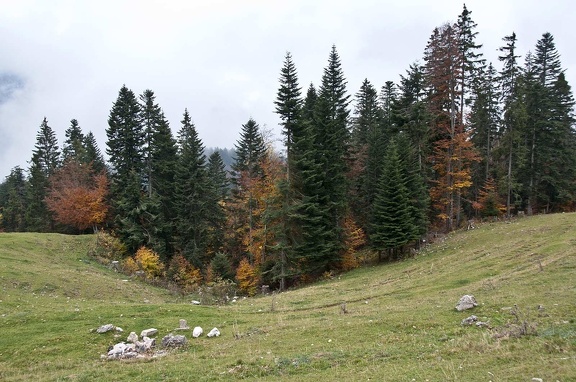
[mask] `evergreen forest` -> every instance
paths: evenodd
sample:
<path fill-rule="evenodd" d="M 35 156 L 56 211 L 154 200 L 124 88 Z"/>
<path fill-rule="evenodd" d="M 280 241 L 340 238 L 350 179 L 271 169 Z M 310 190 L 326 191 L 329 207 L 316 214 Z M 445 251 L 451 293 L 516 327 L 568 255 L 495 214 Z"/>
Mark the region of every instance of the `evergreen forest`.
<path fill-rule="evenodd" d="M 279 74 L 277 97 L 269 102 L 281 121 L 282 147 L 278 148 L 254 118 L 239 122 L 236 146 L 228 149 L 206 149 L 188 111 L 183 109 L 181 121 L 168 121 L 152 90 L 145 90 L 139 95 L 122 85 L 108 115 L 104 152 L 99 148 L 92 132 L 83 131 L 80 122 L 72 118 L 61 146 L 46 117 L 41 121 L 28 168 L 15 167 L 0 185 L 0 231 L 21 232 L 95 233 L 114 254 L 104 256 L 108 261 L 117 260 L 126 273 L 139 272 L 149 279 L 165 280 L 184 289 L 217 281 L 234 281 L 245 294 L 254 294 L 262 284 L 281 290 L 358 267 L 371 260 L 386 261 L 399 260 L 438 234 L 473 226 L 473 222 L 511 218 L 516 216 L 576 210 L 576 135 L 574 129 L 574 98 L 551 33 L 543 33 L 532 51 L 522 56 L 516 51 L 517 35 L 503 36 L 497 62 L 486 62 L 471 13 L 465 6 L 456 21 L 433 29 L 419 61 L 410 64 L 398 82 L 348 84 L 336 46 L 331 47 L 320 81 L 305 86 L 298 81 L 297 58 L 286 52 Z"/>

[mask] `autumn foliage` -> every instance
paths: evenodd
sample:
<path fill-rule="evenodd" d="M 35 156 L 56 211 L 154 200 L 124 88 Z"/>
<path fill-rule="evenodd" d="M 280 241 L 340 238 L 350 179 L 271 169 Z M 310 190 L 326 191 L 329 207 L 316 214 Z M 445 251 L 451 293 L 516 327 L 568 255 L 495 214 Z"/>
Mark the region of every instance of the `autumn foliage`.
<path fill-rule="evenodd" d="M 255 295 L 257 290 L 257 286 L 259 282 L 259 278 L 258 277 L 255 269 L 249 262 L 245 257 L 240 262 L 236 272 L 236 278 L 238 282 L 238 286 L 241 291 L 251 296 Z"/>
<path fill-rule="evenodd" d="M 50 188 L 45 200 L 49 210 L 53 212 L 57 222 L 71 226 L 81 231 L 91 227 L 96 231 L 99 224 L 104 223 L 108 210 L 108 206 L 106 202 L 106 196 L 108 192 L 108 179 L 104 173 L 94 175 L 91 165 L 72 161 L 68 161 L 50 177 Z"/>

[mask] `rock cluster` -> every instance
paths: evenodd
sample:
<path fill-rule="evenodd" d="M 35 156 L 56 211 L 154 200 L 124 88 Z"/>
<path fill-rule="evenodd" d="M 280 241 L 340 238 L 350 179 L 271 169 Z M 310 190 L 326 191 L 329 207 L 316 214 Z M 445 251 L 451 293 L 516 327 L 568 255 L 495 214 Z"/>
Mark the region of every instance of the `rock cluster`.
<path fill-rule="evenodd" d="M 151 358 L 161 356 L 166 354 L 166 350 L 156 350 L 156 339 L 152 337 L 158 334 L 158 330 L 154 328 L 150 328 L 141 331 L 140 336 L 135 332 L 130 332 L 125 342 L 120 342 L 110 347 L 107 354 L 100 357 L 104 359 L 121 359 L 144 358 Z M 185 335 L 174 335 L 171 333 L 162 338 L 160 346 L 165 349 L 175 348 L 183 346 L 187 344 L 187 339 Z M 99 327 L 95 332 L 100 334 L 112 331 L 122 332 L 122 329 L 111 324 L 107 324 Z M 187 324 L 186 320 L 180 320 L 179 325 L 175 330 L 181 331 L 190 329 Z M 198 326 L 193 329 L 192 336 L 196 338 L 200 337 L 203 333 L 203 329 Z M 213 328 L 207 335 L 207 337 L 217 337 L 221 334 L 218 328 Z"/>

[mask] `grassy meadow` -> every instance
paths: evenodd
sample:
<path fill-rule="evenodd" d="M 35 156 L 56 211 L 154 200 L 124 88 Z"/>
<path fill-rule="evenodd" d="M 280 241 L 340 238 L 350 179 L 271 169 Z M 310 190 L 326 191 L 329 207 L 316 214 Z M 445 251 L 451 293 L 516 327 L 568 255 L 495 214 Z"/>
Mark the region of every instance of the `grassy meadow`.
<path fill-rule="evenodd" d="M 368 266 L 307 287 L 273 295 L 242 299 L 227 306 L 192 305 L 197 296 L 182 297 L 104 268 L 87 255 L 95 237 L 24 233 L 0 233 L 0 381 L 230 381 L 239 379 L 273 381 L 528 381 L 535 377 L 547 381 L 576 381 L 576 214 L 556 214 L 519 219 L 511 222 L 484 223 L 478 229 L 453 233 L 406 260 L 395 263 Z M 152 327 L 159 329 L 158 340 L 178 327 L 179 319 L 186 319 L 190 327 L 201 326 L 206 333 L 215 326 L 223 333 L 220 337 L 194 339 L 188 331 L 189 344 L 164 356 L 145 360 L 102 360 L 109 346 L 126 339 L 129 333 Z M 462 294 L 473 294 L 480 305 L 470 311 L 458 312 L 454 308 Z M 91 330 L 109 323 L 125 329 L 121 335 L 114 333 L 97 334 Z M 473 313 L 490 327 L 462 326 L 460 321 Z"/>

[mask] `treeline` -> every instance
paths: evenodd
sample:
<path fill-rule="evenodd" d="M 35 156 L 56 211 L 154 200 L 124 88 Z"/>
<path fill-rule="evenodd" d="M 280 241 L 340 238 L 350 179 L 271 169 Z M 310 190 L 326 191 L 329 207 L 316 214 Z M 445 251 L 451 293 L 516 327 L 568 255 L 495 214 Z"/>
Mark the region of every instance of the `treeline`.
<path fill-rule="evenodd" d="M 576 144 L 573 113 L 574 99 L 551 34 L 545 33 L 521 64 L 514 33 L 503 38 L 498 68 L 483 58 L 471 14 L 465 6 L 456 23 L 435 28 L 427 44 L 422 62 L 413 63 L 397 83 L 388 80 L 379 91 L 366 79 L 351 99 L 337 49 L 333 46 L 318 87 L 311 84 L 303 92 L 292 56 L 286 53 L 274 108 L 281 120 L 284 148 L 282 157 L 252 118 L 242 125 L 229 172 L 218 149 L 208 155 L 186 109 L 175 137 L 151 89 L 138 96 L 123 85 L 109 114 L 106 148 L 109 161 L 105 163 L 91 133 L 84 135 L 75 119 L 70 123 L 62 152 L 46 119 L 42 122 L 28 173 L 16 167 L 0 187 L 1 225 L 7 231 L 60 231 L 105 228 L 121 241 L 128 255 L 146 253 L 171 270 L 167 277 L 188 280 L 236 279 L 246 292 L 253 293 L 258 284 L 269 284 L 282 289 L 294 283 L 310 281 L 334 272 L 359 266 L 359 250 L 369 251 L 386 260 L 397 259 L 423 239 L 429 231 L 450 231 L 463 226 L 468 219 L 573 210 L 576 197 Z"/>

